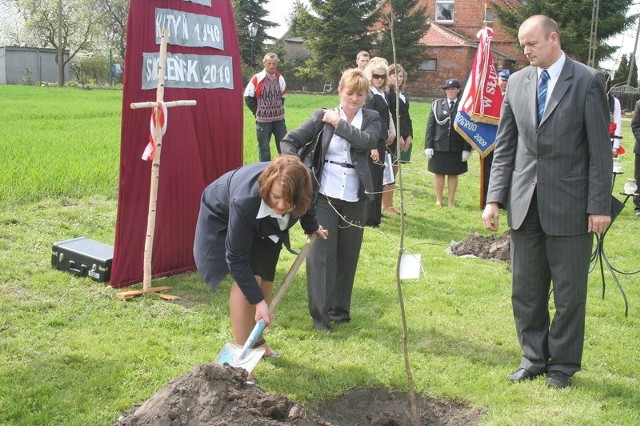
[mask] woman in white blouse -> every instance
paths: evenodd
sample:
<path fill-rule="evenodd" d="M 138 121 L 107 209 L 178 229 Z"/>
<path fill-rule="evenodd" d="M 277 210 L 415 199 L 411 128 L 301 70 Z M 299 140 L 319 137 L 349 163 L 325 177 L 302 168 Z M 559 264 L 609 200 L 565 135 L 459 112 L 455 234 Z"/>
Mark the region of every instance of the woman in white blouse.
<path fill-rule="evenodd" d="M 316 185 L 317 196 L 315 204 L 317 219 L 328 232 L 328 239 L 316 241 L 306 260 L 309 311 L 312 317 L 315 330 L 332 331 L 332 322 L 346 323 L 351 321 L 350 311 L 352 290 L 361 246 L 368 199 L 372 198 L 373 188 L 368 162 L 369 154 L 378 141 L 380 130 L 380 119 L 377 112 L 362 109 L 369 89 L 369 82 L 360 69 L 349 69 L 343 73 L 338 86 L 340 105 L 334 109 L 318 109 L 298 128 L 289 132 L 281 142 L 282 152 L 296 154 L 310 146 L 309 161 Z"/>

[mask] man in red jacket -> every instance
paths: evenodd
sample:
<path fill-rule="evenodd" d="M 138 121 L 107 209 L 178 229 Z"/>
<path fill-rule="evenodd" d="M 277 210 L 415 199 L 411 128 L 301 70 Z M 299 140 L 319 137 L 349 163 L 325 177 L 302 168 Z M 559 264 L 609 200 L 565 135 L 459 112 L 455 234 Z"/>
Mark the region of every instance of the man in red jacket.
<path fill-rule="evenodd" d="M 256 118 L 256 132 L 259 148 L 259 160 L 263 162 L 271 160 L 270 145 L 271 136 L 274 134 L 277 152 L 280 153 L 280 142 L 287 132 L 284 116 L 284 103 L 286 92 L 286 83 L 281 74 L 277 71 L 278 57 L 275 53 L 267 53 L 263 60 L 264 70 L 254 75 L 249 82 L 244 93 L 245 102 Z"/>

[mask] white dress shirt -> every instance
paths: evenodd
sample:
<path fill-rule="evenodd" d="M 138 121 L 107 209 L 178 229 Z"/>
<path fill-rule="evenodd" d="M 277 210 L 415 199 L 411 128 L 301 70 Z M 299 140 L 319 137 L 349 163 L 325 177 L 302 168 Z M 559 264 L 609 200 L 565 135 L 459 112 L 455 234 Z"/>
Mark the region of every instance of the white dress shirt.
<path fill-rule="evenodd" d="M 355 168 L 344 167 L 340 164 L 346 164 L 353 165 L 350 152 L 351 146 L 345 139 L 334 133 L 326 152 L 320 187 L 319 192 L 329 197 L 340 199 L 351 202 L 358 201 L 359 183 L 358 175 Z M 361 129 L 363 117 L 362 111 L 360 108 L 350 124 L 357 128 Z M 346 114 L 340 109 L 340 119 L 347 120 Z"/>

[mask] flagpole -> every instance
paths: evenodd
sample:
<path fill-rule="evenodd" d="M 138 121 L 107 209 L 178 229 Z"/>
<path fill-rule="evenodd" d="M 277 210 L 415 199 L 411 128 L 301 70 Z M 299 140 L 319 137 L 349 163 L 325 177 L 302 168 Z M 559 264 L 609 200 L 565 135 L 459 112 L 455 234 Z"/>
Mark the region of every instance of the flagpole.
<path fill-rule="evenodd" d="M 479 160 L 480 170 L 479 169 L 480 177 L 479 182 L 480 186 L 479 191 L 480 192 L 479 199 L 479 204 L 480 209 L 484 209 L 485 203 L 486 205 L 485 198 L 485 190 L 484 192 L 485 184 L 485 177 L 486 175 L 485 170 L 486 166 L 485 161 L 485 157 L 480 154 L 480 162 Z M 487 23 L 487 4 L 486 0 L 483 3 L 484 14 L 483 17 L 483 29 L 486 29 Z"/>

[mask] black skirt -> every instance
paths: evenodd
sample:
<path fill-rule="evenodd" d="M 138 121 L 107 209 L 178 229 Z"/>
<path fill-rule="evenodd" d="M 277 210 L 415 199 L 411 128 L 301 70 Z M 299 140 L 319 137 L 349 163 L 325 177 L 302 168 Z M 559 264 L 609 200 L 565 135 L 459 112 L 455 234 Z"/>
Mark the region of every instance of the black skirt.
<path fill-rule="evenodd" d="M 263 238 L 255 238 L 254 241 L 251 252 L 251 264 L 254 275 L 259 276 L 264 280 L 273 281 L 275 277 L 276 268 L 282 245 L 282 241 L 275 242 L 268 237 Z"/>
<path fill-rule="evenodd" d="M 467 162 L 463 162 L 461 159 L 462 152 L 435 151 L 433 157 L 428 160 L 428 170 L 434 174 L 447 175 L 458 175 L 466 173 L 468 170 Z"/>

